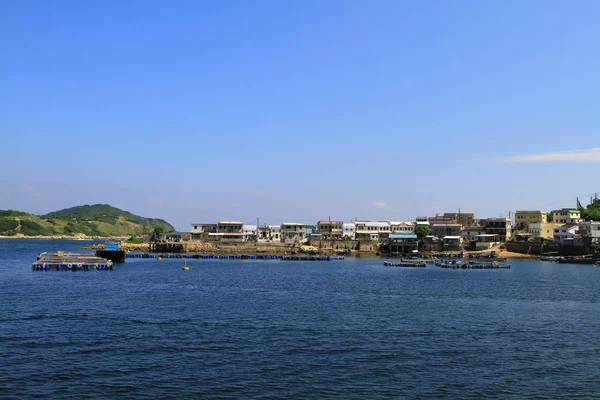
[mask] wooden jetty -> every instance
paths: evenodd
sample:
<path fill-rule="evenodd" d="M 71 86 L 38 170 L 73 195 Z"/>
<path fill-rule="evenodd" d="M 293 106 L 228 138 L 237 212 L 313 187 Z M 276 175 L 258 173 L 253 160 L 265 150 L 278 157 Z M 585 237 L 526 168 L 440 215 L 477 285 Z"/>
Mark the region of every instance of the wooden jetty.
<path fill-rule="evenodd" d="M 39 271 L 73 271 L 82 270 L 86 271 L 93 270 L 113 270 L 113 262 L 107 259 L 95 256 L 93 253 L 77 252 L 67 252 L 59 251 L 54 253 L 48 252 L 44 252 L 38 255 L 37 259 L 32 265 L 32 270 Z"/>

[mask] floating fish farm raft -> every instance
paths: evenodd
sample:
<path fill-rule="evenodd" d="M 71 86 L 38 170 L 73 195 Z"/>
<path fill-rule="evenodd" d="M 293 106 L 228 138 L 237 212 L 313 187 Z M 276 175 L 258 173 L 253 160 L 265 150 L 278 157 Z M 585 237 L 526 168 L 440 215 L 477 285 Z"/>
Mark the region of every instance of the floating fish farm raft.
<path fill-rule="evenodd" d="M 291 255 L 211 255 L 189 254 L 176 254 L 138 253 L 128 253 L 124 256 L 127 258 L 148 258 L 155 259 L 162 258 L 167 259 L 176 258 L 199 259 L 207 260 L 208 259 L 231 260 L 271 260 L 294 261 L 325 261 L 344 260 L 344 256 L 327 256 Z"/>
<path fill-rule="evenodd" d="M 436 261 L 432 264 L 436 266 L 447 269 L 510 269 L 512 265 L 508 264 L 500 263 L 496 261 L 490 262 L 471 262 L 449 261 Z"/>
<path fill-rule="evenodd" d="M 424 261 L 404 260 L 406 261 L 399 260 L 401 261 L 384 261 L 384 265 L 387 267 L 397 267 L 416 268 L 423 268 L 427 265 Z"/>
<path fill-rule="evenodd" d="M 83 253 L 63 252 L 59 251 L 54 253 L 45 252 L 38 255 L 37 259 L 32 265 L 32 270 L 37 271 L 80 271 L 103 270 L 113 270 L 113 262 L 109 260 L 96 256 L 92 253 Z"/>

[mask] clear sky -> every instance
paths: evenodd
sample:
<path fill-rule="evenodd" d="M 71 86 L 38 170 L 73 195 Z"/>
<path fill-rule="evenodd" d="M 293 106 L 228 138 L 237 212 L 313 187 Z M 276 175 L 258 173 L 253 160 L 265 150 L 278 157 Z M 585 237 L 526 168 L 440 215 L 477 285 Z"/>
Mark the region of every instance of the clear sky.
<path fill-rule="evenodd" d="M 7 1 L 0 3 L 0 207 L 42 213 L 77 205 L 107 203 L 146 217 L 164 218 L 182 230 L 189 230 L 189 223 L 233 219 L 279 224 L 281 220 L 358 219 L 404 220 L 438 212 L 474 212 L 479 217 L 505 216 L 518 209 L 551 209 L 575 205 L 577 195 L 585 205 L 592 193 L 598 192 L 600 104 L 600 1 L 383 1 L 121 1 Z"/>

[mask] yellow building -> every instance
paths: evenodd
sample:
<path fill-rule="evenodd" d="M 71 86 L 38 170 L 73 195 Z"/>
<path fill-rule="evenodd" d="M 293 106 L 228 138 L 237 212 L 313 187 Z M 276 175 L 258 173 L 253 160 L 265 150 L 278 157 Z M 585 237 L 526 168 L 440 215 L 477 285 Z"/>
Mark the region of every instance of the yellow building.
<path fill-rule="evenodd" d="M 562 208 L 564 209 L 556 210 L 552 212 L 553 222 L 557 223 L 568 224 L 577 224 L 582 221 L 581 215 L 580 211 L 572 209 L 566 208 Z"/>
<path fill-rule="evenodd" d="M 554 237 L 554 229 L 564 225 L 565 224 L 559 223 L 533 223 L 528 225 L 528 229 L 529 233 L 531 233 L 533 237 L 539 237 L 551 239 Z"/>
<path fill-rule="evenodd" d="M 546 211 L 540 210 L 533 211 L 516 211 L 514 215 L 515 217 L 515 229 L 524 229 L 530 226 L 529 224 L 541 223 L 543 224 L 548 222 L 547 215 Z"/>

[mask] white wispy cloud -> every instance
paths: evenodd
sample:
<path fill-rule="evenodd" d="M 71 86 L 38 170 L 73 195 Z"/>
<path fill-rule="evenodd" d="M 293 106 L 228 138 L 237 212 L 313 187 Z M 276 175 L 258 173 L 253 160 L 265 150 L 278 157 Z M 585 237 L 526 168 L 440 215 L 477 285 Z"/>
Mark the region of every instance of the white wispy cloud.
<path fill-rule="evenodd" d="M 501 157 L 494 159 L 498 163 L 503 163 L 507 164 L 518 163 L 558 162 L 600 162 L 600 148 L 591 148 L 593 149 L 552 152 L 513 156 Z"/>
<path fill-rule="evenodd" d="M 377 201 L 373 203 L 373 206 L 380 209 L 385 209 L 389 208 L 389 205 L 386 203 L 381 201 Z"/>

